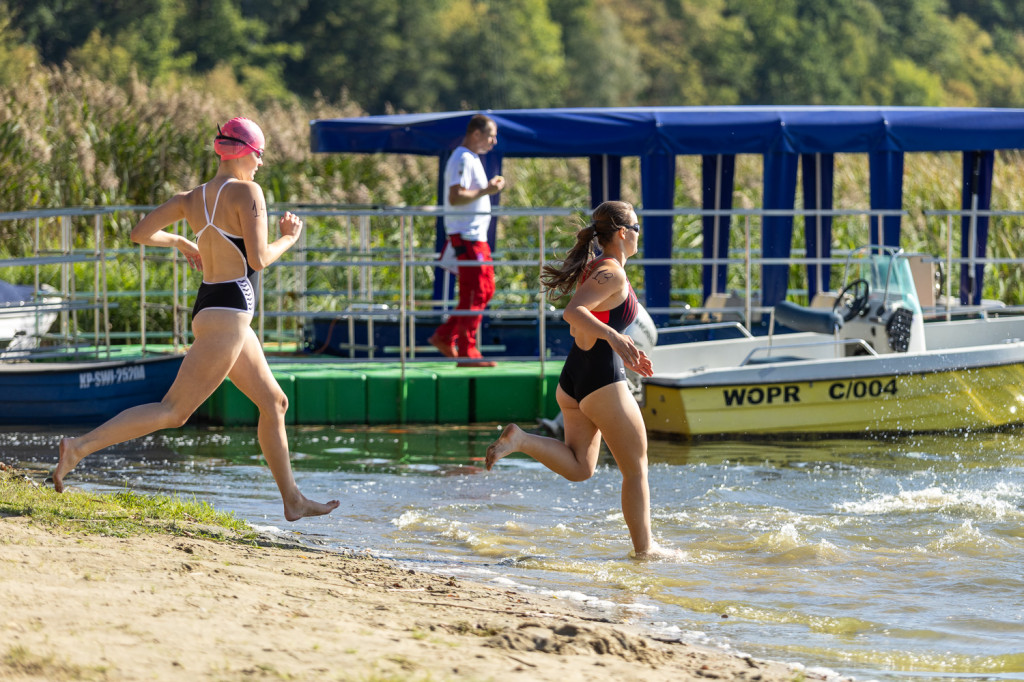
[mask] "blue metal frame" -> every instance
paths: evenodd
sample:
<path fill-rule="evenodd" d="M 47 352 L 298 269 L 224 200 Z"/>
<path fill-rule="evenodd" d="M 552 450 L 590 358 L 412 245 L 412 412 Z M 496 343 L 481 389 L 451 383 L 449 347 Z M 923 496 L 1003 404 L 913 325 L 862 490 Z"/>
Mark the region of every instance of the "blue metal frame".
<path fill-rule="evenodd" d="M 503 157 L 588 157 L 591 162 L 591 196 L 595 205 L 602 198 L 618 198 L 621 157 L 638 156 L 641 160 L 643 209 L 673 208 L 676 155 L 702 155 L 705 172 L 734 163 L 735 154 L 759 154 L 765 156 L 765 208 L 793 209 L 797 164 L 803 154 L 806 197 L 808 157 L 821 154 L 823 173 L 812 181 L 817 209 L 832 205 L 832 155 L 836 153 L 869 153 L 871 209 L 901 209 L 904 156 L 907 152 L 964 151 L 963 206 L 983 211 L 990 208 L 993 151 L 1000 149 L 1024 149 L 1024 109 L 824 106 L 731 106 L 699 107 L 567 108 L 487 111 L 499 126 L 498 145 L 486 158 L 496 173 Z M 315 120 L 310 123 L 311 151 L 330 153 L 392 153 L 437 155 L 442 163 L 461 140 L 468 120 L 476 111 Z M 645 218 L 645 258 L 669 258 L 672 241 L 671 218 L 651 216 Z M 787 257 L 791 250 L 792 217 L 768 217 L 764 224 L 765 256 Z M 646 272 L 648 307 L 668 305 L 669 266 L 648 265 Z M 964 251 L 984 255 L 988 220 L 979 217 L 962 223 Z M 763 270 L 764 305 L 771 305 L 785 295 L 785 267 L 767 264 Z M 872 228 L 872 238 L 878 245 L 899 246 L 900 218 L 894 214 Z M 732 192 L 731 173 L 723 173 L 716 190 L 704 192 L 704 209 L 720 208 Z M 724 222 L 705 220 L 705 243 L 713 243 L 716 229 L 719 235 L 717 257 L 722 257 Z M 704 275 L 705 295 L 723 287 L 724 272 Z M 962 279 L 981 278 L 980 266 L 963 268 Z M 827 275 L 810 279 L 813 289 L 827 288 Z M 831 221 L 821 232 L 820 239 L 829 238 Z M 807 243 L 808 252 L 828 245 Z M 969 294 L 980 301 L 980 286 Z"/>

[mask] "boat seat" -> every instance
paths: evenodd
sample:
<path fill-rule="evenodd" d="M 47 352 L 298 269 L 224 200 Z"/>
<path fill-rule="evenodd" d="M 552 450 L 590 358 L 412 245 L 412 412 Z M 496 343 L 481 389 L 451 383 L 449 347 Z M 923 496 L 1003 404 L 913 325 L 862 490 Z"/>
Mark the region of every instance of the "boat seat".
<path fill-rule="evenodd" d="M 831 310 L 833 309 L 838 298 L 838 292 L 828 291 L 826 292 L 818 292 L 813 298 L 810 304 L 810 308 L 815 309 L 826 309 Z"/>
<path fill-rule="evenodd" d="M 774 306 L 774 321 L 779 324 L 795 331 L 811 332 L 825 334 L 833 334 L 843 326 L 843 320 L 841 315 L 833 310 L 805 308 L 788 301 L 781 301 Z"/>

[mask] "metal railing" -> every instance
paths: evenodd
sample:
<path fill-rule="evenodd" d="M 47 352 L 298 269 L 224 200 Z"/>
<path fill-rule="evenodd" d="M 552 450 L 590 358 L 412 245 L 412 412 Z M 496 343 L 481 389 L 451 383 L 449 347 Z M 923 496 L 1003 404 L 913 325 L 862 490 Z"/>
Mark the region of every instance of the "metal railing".
<path fill-rule="evenodd" d="M 381 351 L 373 342 L 373 327 L 383 322 L 398 326 L 397 360 L 403 363 L 422 359 L 426 348 L 415 345 L 417 323 L 446 314 L 460 314 L 447 294 L 435 299 L 436 223 L 445 213 L 440 207 L 321 207 L 277 205 L 270 212 L 273 217 L 289 209 L 308 222 L 296 246 L 264 274 L 256 322 L 258 335 L 268 348 L 285 351 L 301 349 L 311 320 L 333 318 L 349 328 L 349 357 L 365 353 L 360 359 L 377 360 Z M 189 342 L 188 303 L 198 284 L 178 251 L 129 247 L 126 234 L 109 247 L 112 233 L 125 233 L 151 206 L 113 206 L 0 213 L 0 223 L 12 223 L 29 233 L 26 246 L 0 262 L 0 278 L 31 284 L 41 298 L 44 283 L 54 287 L 61 299 L 57 329 L 46 336 L 51 345 L 109 347 L 116 342 L 138 340 L 144 349 L 159 340 L 175 349 Z M 731 280 L 740 282 L 742 305 L 706 307 L 688 302 L 702 297 L 698 286 L 672 293 L 669 306 L 647 309 L 678 323 L 709 316 L 737 315 L 749 330 L 756 315 L 771 311 L 757 302 L 761 265 L 842 266 L 851 249 L 834 249 L 830 258 L 795 250 L 788 258 L 760 257 L 761 222 L 770 216 L 803 219 L 805 230 L 811 230 L 812 218 L 826 216 L 852 224 L 862 243 L 878 239 L 885 217 L 907 217 L 906 211 L 736 209 L 725 211 L 679 208 L 670 210 L 637 210 L 640 217 L 671 216 L 675 232 L 708 216 L 728 216 L 733 220 L 730 236 L 739 241 L 726 258 L 706 258 L 679 244 L 668 258 L 632 257 L 629 267 L 643 301 L 643 265 L 666 265 L 674 269 L 707 266 L 725 268 Z M 499 239 L 493 261 L 474 265 L 493 265 L 506 286 L 483 314 L 490 320 L 527 320 L 536 325 L 540 362 L 546 361 L 548 326 L 561 316 L 541 295 L 538 276 L 545 262 L 563 257 L 567 244 L 551 244 L 572 233 L 565 226 L 584 209 L 497 207 L 493 212 L 508 234 L 512 223 L 521 246 Z M 965 216 L 1018 225 L 1024 212 L 978 211 L 924 211 L 925 221 L 940 227 L 946 251 L 931 260 L 945 266 L 945 308 L 926 312 L 949 317 L 953 310 L 953 267 L 1024 265 L 1024 258 L 960 255 L 953 218 Z M 128 305 L 139 309 L 138 329 L 112 329 L 111 311 Z M 133 266 L 138 269 L 138 288 L 127 290 L 120 286 Z M 353 343 L 357 326 L 366 326 L 367 344 Z M 112 288 L 108 275 L 116 268 L 121 278 Z M 180 222 L 170 229 L 186 235 L 187 226 Z"/>

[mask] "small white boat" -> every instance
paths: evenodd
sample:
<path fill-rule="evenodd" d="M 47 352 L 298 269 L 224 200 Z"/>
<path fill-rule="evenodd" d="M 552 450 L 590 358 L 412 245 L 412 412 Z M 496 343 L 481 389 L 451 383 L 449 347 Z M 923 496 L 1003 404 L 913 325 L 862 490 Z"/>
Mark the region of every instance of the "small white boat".
<path fill-rule="evenodd" d="M 38 346 L 40 337 L 47 333 L 56 320 L 61 309 L 62 298 L 51 288 L 47 287 L 42 297 L 37 297 L 32 286 L 14 285 L 0 280 L 0 348 L 9 353 L 29 350 Z"/>
<path fill-rule="evenodd" d="M 830 307 L 802 307 L 785 301 L 774 308 L 770 328 L 785 326 L 795 332 L 743 338 L 658 345 L 647 348 L 657 374 L 641 381 L 639 397 L 645 422 L 650 433 L 683 437 L 722 437 L 806 434 L 842 435 L 990 429 L 1024 422 L 1024 318 L 999 314 L 997 309 L 976 319 L 924 321 L 908 258 L 902 252 L 870 253 L 848 264 L 847 272 L 856 271 Z"/>

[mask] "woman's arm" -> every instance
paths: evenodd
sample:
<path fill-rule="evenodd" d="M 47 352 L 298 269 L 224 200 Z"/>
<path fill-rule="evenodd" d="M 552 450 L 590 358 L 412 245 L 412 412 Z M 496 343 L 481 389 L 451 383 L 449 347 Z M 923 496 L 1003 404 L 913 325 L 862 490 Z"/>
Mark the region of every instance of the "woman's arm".
<path fill-rule="evenodd" d="M 256 271 L 262 270 L 276 261 L 297 242 L 302 229 L 302 220 L 290 212 L 284 214 L 279 221 L 281 237 L 271 242 L 268 235 L 268 216 L 262 188 L 256 182 L 234 183 L 239 185 L 238 200 L 235 204 L 245 242 L 248 263 Z"/>
<path fill-rule="evenodd" d="M 185 211 L 185 198 L 187 193 L 179 193 L 147 215 L 132 229 L 131 238 L 133 242 L 149 246 L 176 248 L 182 252 L 192 266 L 202 270 L 198 246 L 184 236 L 173 234 L 163 231 L 169 226 L 186 218 Z"/>

